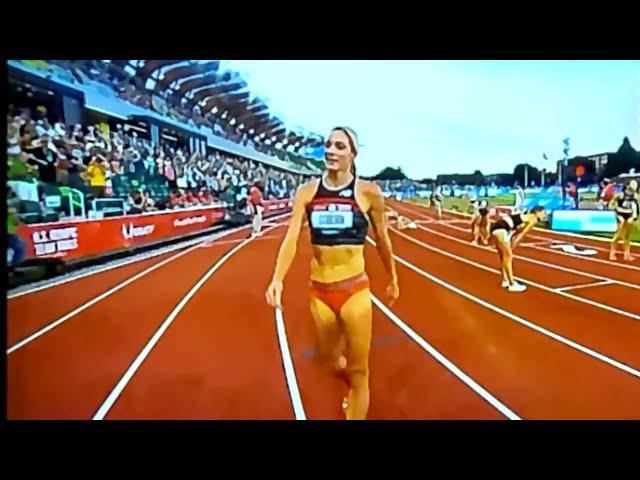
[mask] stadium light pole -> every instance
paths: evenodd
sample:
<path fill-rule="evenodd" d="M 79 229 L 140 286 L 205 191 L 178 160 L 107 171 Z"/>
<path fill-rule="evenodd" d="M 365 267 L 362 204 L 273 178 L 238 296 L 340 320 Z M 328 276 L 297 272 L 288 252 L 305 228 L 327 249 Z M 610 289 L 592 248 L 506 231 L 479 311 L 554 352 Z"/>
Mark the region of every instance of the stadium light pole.
<path fill-rule="evenodd" d="M 563 141 L 564 146 L 563 151 L 564 154 L 563 161 L 562 177 L 561 181 L 563 204 L 563 210 L 566 203 L 566 175 L 568 167 L 568 156 L 570 149 L 570 138 L 565 138 Z"/>
<path fill-rule="evenodd" d="M 541 187 L 544 188 L 545 184 L 546 163 L 547 160 L 548 162 L 548 158 L 545 152 L 544 154 L 543 152 L 542 156 L 544 163 L 543 161 L 543 166 L 541 174 Z"/>

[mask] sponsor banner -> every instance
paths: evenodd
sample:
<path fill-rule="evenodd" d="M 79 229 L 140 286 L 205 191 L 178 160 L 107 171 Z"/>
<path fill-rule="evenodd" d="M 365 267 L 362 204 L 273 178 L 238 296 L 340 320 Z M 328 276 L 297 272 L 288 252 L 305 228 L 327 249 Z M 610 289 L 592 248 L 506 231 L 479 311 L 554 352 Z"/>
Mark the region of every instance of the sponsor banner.
<path fill-rule="evenodd" d="M 293 207 L 293 201 L 290 199 L 283 200 L 267 200 L 262 202 L 267 212 L 272 213 L 280 211 L 285 211 Z"/>
<path fill-rule="evenodd" d="M 17 232 L 26 244 L 26 258 L 60 258 L 66 261 L 91 257 L 124 249 L 135 247 L 200 231 L 224 221 L 226 208 L 218 206 L 204 208 L 115 217 L 103 219 L 28 225 L 23 224 L 17 227 Z"/>
<path fill-rule="evenodd" d="M 615 212 L 611 210 L 610 211 L 592 210 L 555 210 L 552 214 L 551 229 L 559 231 L 582 232 L 607 232 L 614 233 L 617 226 Z"/>

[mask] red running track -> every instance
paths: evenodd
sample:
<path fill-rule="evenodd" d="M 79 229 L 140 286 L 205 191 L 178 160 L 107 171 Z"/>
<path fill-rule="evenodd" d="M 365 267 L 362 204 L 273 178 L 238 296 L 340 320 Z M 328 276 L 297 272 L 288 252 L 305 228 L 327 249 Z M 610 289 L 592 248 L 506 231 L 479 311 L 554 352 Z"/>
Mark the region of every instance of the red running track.
<path fill-rule="evenodd" d="M 244 242 L 248 229 L 183 253 L 82 310 L 78 307 L 176 253 L 111 270 L 8 300 L 8 349 L 58 319 L 68 319 L 8 354 L 8 419 L 294 419 L 301 406 L 307 419 L 340 419 L 345 385 L 316 364 L 313 353 L 313 326 L 308 307 L 308 280 L 311 251 L 306 230 L 300 239 L 298 255 L 285 282 L 283 317 L 289 349 L 279 341 L 274 311 L 265 304 L 264 296 L 285 226 L 279 226 L 257 239 Z M 496 255 L 423 230 L 392 232 L 400 280 L 401 298 L 386 312 L 375 306 L 371 358 L 371 419 L 528 419 L 640 419 L 640 321 L 598 306 L 610 304 L 631 315 L 634 311 L 628 292 L 634 288 L 613 284 L 567 291 L 593 300 L 591 305 L 557 293 L 554 289 L 567 285 L 595 282 L 585 259 L 562 259 L 573 271 L 564 273 L 542 265 L 517 263 L 517 274 L 550 288 L 531 287 L 524 293 L 512 294 L 500 288 L 498 275 L 477 266 L 496 268 Z M 365 250 L 373 295 L 385 303 L 386 275 L 372 245 Z M 430 223 L 424 226 L 457 238 L 459 231 Z M 551 254 L 558 265 L 560 255 L 534 251 L 537 259 Z M 601 264 L 598 275 L 608 276 L 607 265 Z M 393 204 L 411 216 L 409 206 Z M 290 354 L 293 370 L 283 368 Z M 288 388 L 293 377 L 298 390 Z"/>

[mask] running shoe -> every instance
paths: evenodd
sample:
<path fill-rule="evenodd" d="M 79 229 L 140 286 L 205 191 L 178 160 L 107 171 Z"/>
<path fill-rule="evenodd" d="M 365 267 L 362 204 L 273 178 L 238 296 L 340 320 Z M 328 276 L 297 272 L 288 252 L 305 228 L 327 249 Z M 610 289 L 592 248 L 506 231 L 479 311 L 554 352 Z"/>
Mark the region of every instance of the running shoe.
<path fill-rule="evenodd" d="M 526 285 L 525 285 L 518 283 L 514 283 L 508 287 L 508 290 L 511 292 L 522 292 L 526 290 L 527 289 Z"/>

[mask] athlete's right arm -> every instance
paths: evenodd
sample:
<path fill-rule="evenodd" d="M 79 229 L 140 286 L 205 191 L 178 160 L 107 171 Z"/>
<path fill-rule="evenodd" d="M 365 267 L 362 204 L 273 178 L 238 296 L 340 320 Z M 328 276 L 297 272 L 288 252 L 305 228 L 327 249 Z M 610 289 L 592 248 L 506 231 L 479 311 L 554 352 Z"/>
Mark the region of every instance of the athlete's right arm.
<path fill-rule="evenodd" d="M 300 186 L 295 196 L 290 223 L 280 248 L 277 259 L 272 280 L 266 292 L 266 298 L 269 305 L 278 308 L 282 308 L 281 301 L 281 297 L 284 279 L 294 259 L 297 249 L 297 243 L 304 218 L 306 205 L 310 198 L 310 193 L 313 187 L 313 182 L 308 183 Z"/>
<path fill-rule="evenodd" d="M 611 209 L 615 209 L 615 205 L 619 198 L 621 198 L 623 194 L 619 193 L 618 193 L 614 195 L 609 203 L 609 208 Z"/>

